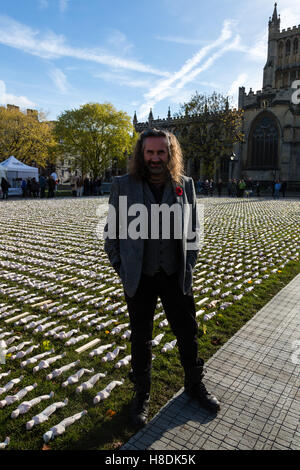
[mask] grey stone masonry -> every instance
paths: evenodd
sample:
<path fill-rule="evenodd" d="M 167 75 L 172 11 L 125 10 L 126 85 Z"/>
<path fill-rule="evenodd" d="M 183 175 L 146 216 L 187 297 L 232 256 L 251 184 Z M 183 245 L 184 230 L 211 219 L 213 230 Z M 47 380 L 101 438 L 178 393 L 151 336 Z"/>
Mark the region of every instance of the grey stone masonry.
<path fill-rule="evenodd" d="M 211 414 L 200 407 L 196 402 L 189 399 L 182 389 L 170 400 L 148 424 L 138 432 L 123 446 L 120 450 L 194 450 L 217 449 L 262 450 L 271 449 L 300 450 L 300 274 L 284 288 L 247 323 L 221 348 L 206 363 L 207 372 L 204 379 L 207 389 L 217 396 L 221 402 L 221 411 L 217 414 Z"/>

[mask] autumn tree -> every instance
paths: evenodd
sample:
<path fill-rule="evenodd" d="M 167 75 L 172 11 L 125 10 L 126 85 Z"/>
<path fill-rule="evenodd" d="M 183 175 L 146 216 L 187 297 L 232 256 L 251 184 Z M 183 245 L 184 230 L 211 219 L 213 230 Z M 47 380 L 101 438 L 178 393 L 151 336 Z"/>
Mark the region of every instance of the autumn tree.
<path fill-rule="evenodd" d="M 243 141 L 242 126 L 242 121 L 243 111 L 230 108 L 228 98 L 214 92 L 210 97 L 196 92 L 192 97 L 190 101 L 181 105 L 178 116 L 186 119 L 186 125 L 179 136 L 180 141 L 183 147 L 186 158 L 192 158 L 197 160 L 202 163 L 204 172 L 207 177 L 213 177 L 215 166 L 222 158 L 229 158 L 232 152 L 234 143 Z"/>
<path fill-rule="evenodd" d="M 124 111 L 118 111 L 109 103 L 100 104 L 98 103 L 90 103 L 81 106 L 77 109 L 67 110 L 60 115 L 55 125 L 54 130 L 56 136 L 60 144 L 60 151 L 62 155 L 67 154 L 72 155 L 74 159 L 74 167 L 80 169 L 83 175 L 89 172 L 95 177 L 100 175 L 111 166 L 112 162 L 117 161 L 120 165 L 125 164 L 128 154 L 131 152 L 136 136 L 130 117 Z"/>
<path fill-rule="evenodd" d="M 4 160 L 13 155 L 22 162 L 30 165 L 34 164 L 41 167 L 46 167 L 48 163 L 55 163 L 56 143 L 52 130 L 52 124 L 44 120 L 44 116 L 36 112 L 29 113 L 25 114 L 16 107 L 6 108 L 1 106 L 0 111 L 0 151 L 1 159 Z"/>

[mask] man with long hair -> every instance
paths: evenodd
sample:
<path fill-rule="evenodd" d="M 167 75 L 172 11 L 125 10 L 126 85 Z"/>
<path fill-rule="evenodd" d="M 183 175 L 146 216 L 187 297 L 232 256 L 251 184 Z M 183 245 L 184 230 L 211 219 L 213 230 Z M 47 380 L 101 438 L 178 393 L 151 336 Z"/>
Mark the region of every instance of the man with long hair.
<path fill-rule="evenodd" d="M 130 319 L 132 370 L 129 376 L 135 387 L 136 394 L 131 407 L 131 420 L 135 425 L 142 426 L 147 422 L 149 408 L 151 379 L 153 319 L 158 297 L 160 297 L 167 319 L 177 340 L 181 363 L 185 372 L 185 391 L 203 406 L 216 413 L 220 408 L 219 401 L 207 391 L 202 381 L 204 373 L 204 361 L 198 357 L 198 346 L 196 314 L 194 299 L 192 291 L 192 274 L 199 250 L 198 238 L 199 232 L 196 204 L 196 197 L 193 180 L 183 175 L 183 159 L 180 146 L 175 136 L 169 132 L 149 128 L 139 136 L 130 164 L 129 174 L 113 179 L 109 202 L 109 213 L 104 233 L 105 249 L 111 264 L 122 280 Z M 141 236 L 130 233 L 130 225 L 134 222 L 133 217 L 134 209 L 143 212 L 144 207 L 145 212 L 139 223 Z M 170 209 L 168 218 L 159 213 L 158 219 L 154 220 L 152 210 L 155 206 L 162 210 L 163 206 Z M 112 219 L 116 223 L 112 231 L 108 230 Z M 167 236 L 162 236 L 167 224 L 169 229 Z M 176 222 L 181 231 L 179 235 L 175 228 Z M 124 211 L 124 199 L 126 203 L 126 215 Z"/>

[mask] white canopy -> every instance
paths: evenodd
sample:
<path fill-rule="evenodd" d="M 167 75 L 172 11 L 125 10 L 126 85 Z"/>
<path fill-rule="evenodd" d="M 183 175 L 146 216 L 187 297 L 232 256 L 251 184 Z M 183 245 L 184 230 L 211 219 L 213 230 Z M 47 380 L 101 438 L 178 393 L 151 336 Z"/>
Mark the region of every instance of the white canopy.
<path fill-rule="evenodd" d="M 7 177 L 7 173 L 5 168 L 0 166 L 0 182 L 3 176 L 5 178 Z"/>
<path fill-rule="evenodd" d="M 10 183 L 12 187 L 16 187 L 16 183 L 14 180 L 18 178 L 22 178 L 26 179 L 35 177 L 38 182 L 38 168 L 31 167 L 17 160 L 14 156 L 10 156 L 8 159 L 0 163 L 0 169 L 6 171 L 7 179 Z"/>

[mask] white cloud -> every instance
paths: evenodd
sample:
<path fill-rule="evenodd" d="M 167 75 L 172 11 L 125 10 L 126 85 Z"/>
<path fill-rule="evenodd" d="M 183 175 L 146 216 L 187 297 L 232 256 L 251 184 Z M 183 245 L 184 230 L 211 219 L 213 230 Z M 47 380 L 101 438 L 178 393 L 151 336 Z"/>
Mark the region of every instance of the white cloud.
<path fill-rule="evenodd" d="M 64 94 L 68 91 L 68 87 L 67 78 L 63 71 L 57 68 L 54 68 L 50 70 L 49 75 L 56 86 L 61 93 Z"/>
<path fill-rule="evenodd" d="M 49 5 L 48 0 L 39 0 L 38 2 L 40 10 L 41 9 L 47 9 Z"/>
<path fill-rule="evenodd" d="M 136 88 L 143 88 L 145 89 L 150 87 L 152 82 L 150 81 L 152 80 L 134 78 L 130 76 L 127 74 L 123 74 L 111 72 L 98 72 L 93 74 L 94 78 L 99 78 L 109 83 L 114 83 L 120 86 L 126 86 Z"/>
<path fill-rule="evenodd" d="M 59 8 L 62 13 L 66 11 L 68 7 L 69 0 L 59 0 Z"/>
<path fill-rule="evenodd" d="M 6 85 L 4 81 L 0 80 L 0 104 L 3 105 L 12 104 L 18 106 L 23 109 L 24 108 L 31 108 L 36 107 L 36 104 L 24 96 L 16 96 L 12 94 L 7 93 L 6 90 Z"/>
<path fill-rule="evenodd" d="M 193 45 L 200 46 L 208 43 L 208 41 L 207 40 L 199 39 L 195 39 L 183 37 L 171 36 L 156 36 L 156 39 L 167 42 L 170 42 L 185 45 Z"/>
<path fill-rule="evenodd" d="M 1 15 L 0 18 L 0 43 L 23 51 L 42 58 L 52 59 L 64 57 L 69 57 L 81 60 L 94 62 L 114 68 L 122 68 L 139 72 L 152 74 L 160 76 L 168 76 L 169 74 L 150 66 L 131 59 L 120 58 L 103 51 L 104 52 L 94 49 L 85 49 L 75 48 L 67 44 L 64 35 L 56 35 L 52 31 L 42 35 L 40 32 L 18 22 L 6 16 Z"/>
<path fill-rule="evenodd" d="M 233 21 L 225 20 L 223 26 L 221 33 L 218 39 L 203 47 L 192 57 L 186 61 L 179 71 L 175 73 L 169 78 L 161 80 L 144 95 L 145 101 L 139 111 L 139 117 L 143 118 L 147 116 L 150 108 L 153 108 L 155 104 L 166 98 L 177 97 L 180 90 L 188 83 L 192 81 L 200 74 L 212 66 L 214 62 L 229 50 L 239 50 L 240 44 L 240 39 L 238 35 L 232 40 L 233 33 L 232 28 L 235 24 Z M 197 67 L 211 51 L 218 49 L 199 67 Z M 185 92 L 180 91 L 181 96 L 186 96 Z"/>

